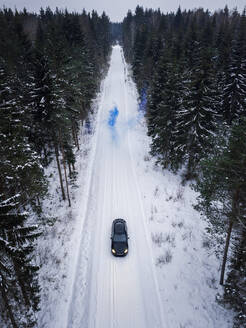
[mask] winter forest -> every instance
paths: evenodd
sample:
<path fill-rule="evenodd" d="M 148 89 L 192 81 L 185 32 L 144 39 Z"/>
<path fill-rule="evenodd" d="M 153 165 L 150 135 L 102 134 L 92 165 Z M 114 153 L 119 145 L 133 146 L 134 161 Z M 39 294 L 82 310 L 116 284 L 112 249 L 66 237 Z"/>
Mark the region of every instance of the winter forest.
<path fill-rule="evenodd" d="M 195 189 L 200 193 L 199 202 L 196 206 L 197 210 L 202 212 L 211 224 L 209 231 L 212 235 L 221 232 L 226 233 L 220 282 L 225 287 L 224 302 L 231 304 L 238 312 L 235 327 L 243 327 L 246 323 L 245 319 L 246 235 L 246 118 L 246 19 L 245 10 L 241 16 L 237 11 L 229 12 L 227 8 L 211 15 L 203 10 L 181 12 L 180 7 L 175 14 L 163 15 L 159 11 L 145 10 L 137 6 L 135 14 L 129 12 L 122 25 L 122 37 L 126 59 L 132 64 L 133 75 L 138 87 L 141 102 L 146 102 L 146 117 L 149 135 L 152 139 L 151 152 L 159 165 L 175 172 L 182 170 L 183 182 L 192 181 Z M 224 273 L 227 259 L 229 242 L 233 237 L 230 267 L 226 281 L 224 283 Z"/>
<path fill-rule="evenodd" d="M 77 136 L 80 125 L 87 119 L 91 101 L 98 89 L 98 84 L 105 71 L 110 48 L 109 21 L 106 15 L 99 16 L 95 11 L 90 15 L 85 13 L 79 14 L 59 11 L 53 12 L 48 8 L 40 11 L 39 15 L 5 9 L 0 12 L 1 86 L 0 97 L 1 114 L 0 119 L 0 165 L 1 169 L 0 180 L 0 213 L 1 217 L 0 240 L 1 250 L 0 271 L 1 279 L 0 284 L 1 292 L 0 313 L 7 327 L 36 327 L 35 312 L 39 310 L 39 298 L 38 267 L 33 264 L 34 243 L 42 232 L 42 227 L 46 218 L 42 210 L 42 199 L 48 196 L 48 188 L 43 168 L 48 166 L 53 156 L 57 162 L 57 173 L 60 179 L 61 192 L 63 200 L 70 202 L 67 179 L 75 179 L 74 160 L 74 148 L 79 147 Z"/>
<path fill-rule="evenodd" d="M 55 222 L 45 212 L 43 204 L 50 196 L 50 184 L 47 169 L 54 161 L 59 185 L 60 206 L 72 206 L 71 190 L 77 184 L 78 168 L 75 153 L 80 150 L 79 134 L 82 128 L 90 129 L 95 114 L 92 104 L 108 71 L 112 45 L 120 44 L 138 91 L 138 103 L 143 113 L 151 142 L 149 155 L 154 158 L 157 167 L 181 176 L 183 185 L 189 185 L 199 195 L 195 207 L 209 226 L 204 233 L 208 235 L 215 250 L 219 250 L 217 256 L 221 264 L 218 282 L 223 288 L 223 297 L 217 300 L 225 309 L 234 311 L 234 328 L 245 327 L 246 323 L 246 13 L 225 8 L 213 13 L 200 9 L 183 11 L 179 8 L 175 13 L 163 14 L 160 10 L 144 9 L 138 6 L 134 13 L 129 11 L 122 23 L 112 23 L 105 13 L 98 15 L 96 11 L 78 13 L 59 10 L 41 9 L 38 14 L 4 8 L 0 11 L 0 326 L 4 328 L 25 328 L 38 327 L 37 313 L 41 310 L 40 297 L 42 286 L 39 277 L 40 267 L 36 259 L 39 240 Z"/>

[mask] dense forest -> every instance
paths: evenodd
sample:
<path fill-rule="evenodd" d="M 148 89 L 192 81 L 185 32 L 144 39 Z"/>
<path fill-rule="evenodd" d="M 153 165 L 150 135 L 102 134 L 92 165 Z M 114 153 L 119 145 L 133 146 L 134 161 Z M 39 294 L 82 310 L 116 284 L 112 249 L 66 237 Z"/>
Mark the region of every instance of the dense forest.
<path fill-rule="evenodd" d="M 123 22 L 122 33 L 124 51 L 127 61 L 132 65 L 132 73 L 138 88 L 141 105 L 146 103 L 145 109 L 148 130 L 148 134 L 151 138 L 151 152 L 159 166 L 182 174 L 183 182 L 191 181 L 193 186 L 200 194 L 196 208 L 208 219 L 211 238 L 216 244 L 217 236 L 223 236 L 224 251 L 220 256 L 221 264 L 220 284 L 224 286 L 224 297 L 221 302 L 233 307 L 236 313 L 235 327 L 242 327 L 246 325 L 246 159 L 246 18 L 245 11 L 241 14 L 235 10 L 230 12 L 227 7 L 212 14 L 202 9 L 183 11 L 179 8 L 176 13 L 163 14 L 159 11 L 145 10 L 138 6 L 135 13 L 129 12 Z M 223 281 L 229 249 L 231 249 L 227 280 Z"/>
<path fill-rule="evenodd" d="M 34 260 L 35 243 L 42 233 L 42 225 L 36 222 L 45 222 L 45 215 L 42 211 L 42 200 L 47 197 L 48 185 L 44 172 L 52 160 L 56 161 L 60 184 L 61 200 L 70 204 L 69 189 L 69 179 L 73 179 L 75 171 L 75 152 L 79 147 L 78 134 L 82 125 L 87 122 L 93 98 L 99 89 L 100 82 L 107 69 L 111 44 L 117 40 L 122 43 L 126 59 L 132 68 L 132 73 L 138 88 L 141 108 L 145 111 L 148 133 L 151 139 L 151 153 L 156 159 L 156 165 L 182 175 L 183 183 L 190 183 L 200 196 L 196 208 L 207 218 L 212 247 L 219 243 L 223 246 L 223 253 L 218 254 L 221 265 L 220 284 L 224 286 L 224 297 L 218 301 L 235 309 L 235 328 L 246 326 L 246 120 L 246 12 L 229 11 L 227 7 L 212 14 L 202 9 L 183 11 L 179 8 L 176 13 L 163 14 L 158 10 L 145 10 L 138 6 L 135 13 L 129 12 L 122 23 L 111 23 L 105 13 L 100 16 L 94 11 L 89 14 L 84 11 L 80 14 L 41 8 L 39 14 L 4 9 L 0 10 L 0 234 L 0 321 L 13 328 L 27 328 L 36 326 L 36 313 L 39 309 L 40 287 L 38 281 L 38 268 Z"/>
<path fill-rule="evenodd" d="M 36 223 L 46 219 L 41 207 L 41 200 L 47 196 L 47 183 L 43 169 L 48 166 L 52 159 L 56 160 L 61 187 L 61 197 L 70 204 L 68 181 L 73 175 L 75 158 L 74 151 L 79 147 L 78 134 L 81 125 L 87 118 L 92 100 L 98 90 L 100 81 L 107 67 L 110 45 L 110 23 L 108 17 L 103 13 L 100 17 L 96 12 L 79 14 L 47 9 L 41 9 L 39 14 L 28 13 L 25 9 L 21 12 L 4 9 L 0 11 L 0 141 L 0 291 L 0 322 L 8 327 L 36 327 L 36 312 L 39 308 L 39 297 L 38 268 L 33 260 L 35 241 L 42 232 L 42 227 Z"/>

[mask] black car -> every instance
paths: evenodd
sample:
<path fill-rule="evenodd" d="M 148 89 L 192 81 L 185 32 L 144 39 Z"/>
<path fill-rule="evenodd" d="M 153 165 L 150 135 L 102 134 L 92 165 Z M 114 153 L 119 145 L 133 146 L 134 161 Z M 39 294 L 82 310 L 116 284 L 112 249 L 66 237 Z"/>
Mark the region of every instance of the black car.
<path fill-rule="evenodd" d="M 128 252 L 128 237 L 126 221 L 122 219 L 118 218 L 120 219 L 115 219 L 112 224 L 112 228 L 111 241 L 112 239 L 111 246 L 111 250 L 113 255 L 116 256 L 125 256 Z"/>

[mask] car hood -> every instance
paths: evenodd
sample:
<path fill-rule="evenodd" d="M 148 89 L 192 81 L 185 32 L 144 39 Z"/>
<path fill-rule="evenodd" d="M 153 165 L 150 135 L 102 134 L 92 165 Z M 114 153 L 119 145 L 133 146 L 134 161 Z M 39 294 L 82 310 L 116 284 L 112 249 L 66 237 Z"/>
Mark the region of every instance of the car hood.
<path fill-rule="evenodd" d="M 114 242 L 112 246 L 115 250 L 117 253 L 124 253 L 125 249 L 129 248 L 128 247 L 127 243 L 118 242 Z"/>

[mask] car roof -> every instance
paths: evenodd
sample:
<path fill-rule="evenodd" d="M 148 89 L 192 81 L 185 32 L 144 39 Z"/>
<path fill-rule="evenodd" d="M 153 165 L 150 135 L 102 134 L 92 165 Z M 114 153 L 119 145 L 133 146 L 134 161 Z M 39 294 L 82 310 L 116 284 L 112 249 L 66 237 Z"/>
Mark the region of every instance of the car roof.
<path fill-rule="evenodd" d="M 125 233 L 126 227 L 125 229 L 126 225 L 126 221 L 122 219 L 116 219 L 113 221 L 113 225 L 115 233 L 116 233 L 120 234 Z"/>

